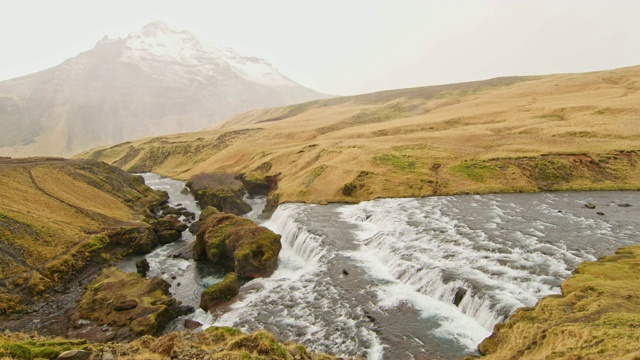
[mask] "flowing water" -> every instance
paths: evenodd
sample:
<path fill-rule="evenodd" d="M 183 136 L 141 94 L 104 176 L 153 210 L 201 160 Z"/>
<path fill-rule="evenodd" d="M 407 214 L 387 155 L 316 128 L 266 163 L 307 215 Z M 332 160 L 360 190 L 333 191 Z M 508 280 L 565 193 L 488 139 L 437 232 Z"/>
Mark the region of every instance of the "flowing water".
<path fill-rule="evenodd" d="M 493 326 L 507 317 L 518 307 L 534 305 L 543 296 L 560 293 L 559 285 L 579 263 L 614 252 L 616 248 L 638 242 L 640 222 L 640 192 L 561 192 L 556 193 L 437 197 L 414 199 L 381 199 L 353 205 L 326 205 L 282 204 L 267 222 L 258 217 L 265 199 L 250 199 L 255 210 L 247 216 L 282 235 L 283 247 L 276 272 L 269 278 L 252 280 L 243 286 L 236 301 L 212 314 L 200 310 L 189 316 L 207 326 L 232 326 L 248 331 L 263 328 L 273 332 L 280 340 L 291 339 L 315 350 L 346 356 L 358 355 L 368 359 L 453 359 L 475 353 L 476 345 L 490 334 Z M 147 256 L 152 268 L 150 275 L 162 276 L 172 283 L 172 291 L 179 300 L 197 307 L 201 290 L 224 275 L 192 261 L 166 257 L 194 240 L 186 231 L 181 241 L 160 248 Z M 191 211 L 199 212 L 193 198 L 179 192 L 185 184 L 145 173 L 148 186 L 170 192 L 172 206 L 180 202 Z M 595 204 L 596 210 L 585 208 L 587 202 Z M 171 329 L 181 329 L 178 320 Z"/>

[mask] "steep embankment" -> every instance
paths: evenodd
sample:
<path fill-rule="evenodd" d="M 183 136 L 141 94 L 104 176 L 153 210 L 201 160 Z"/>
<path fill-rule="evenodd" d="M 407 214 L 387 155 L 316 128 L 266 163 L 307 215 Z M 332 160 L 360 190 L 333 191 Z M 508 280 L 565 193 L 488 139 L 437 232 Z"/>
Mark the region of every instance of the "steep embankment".
<path fill-rule="evenodd" d="M 52 158 L 11 159 L 1 158 L 0 166 L 0 327 L 21 330 L 37 329 L 46 333 L 61 334 L 65 332 L 63 317 L 65 311 L 72 307 L 81 294 L 82 286 L 103 267 L 127 253 L 150 250 L 158 242 L 148 222 L 149 209 L 166 199 L 166 194 L 158 193 L 145 186 L 143 178 L 128 174 L 117 168 L 91 160 L 71 160 Z"/>
<path fill-rule="evenodd" d="M 506 323 L 496 325 L 493 334 L 479 345 L 479 349 L 489 359 L 636 359 L 640 357 L 638 345 L 640 338 L 640 299 L 637 290 L 640 286 L 640 245 L 635 245 L 620 249 L 613 255 L 602 258 L 595 262 L 587 262 L 580 265 L 572 276 L 562 284 L 562 295 L 549 296 L 541 300 L 535 307 L 518 309 Z"/>
<path fill-rule="evenodd" d="M 380 197 L 423 196 L 442 194 L 530 191 L 570 189 L 636 189 L 640 187 L 640 169 L 637 165 L 640 135 L 640 66 L 609 71 L 536 77 L 502 78 L 477 82 L 388 91 L 364 95 L 316 101 L 292 106 L 245 113 L 206 131 L 146 139 L 94 150 L 78 155 L 83 158 L 99 159 L 131 171 L 152 171 L 183 179 L 201 172 L 228 171 L 259 179 L 277 175 L 279 200 L 309 202 L 340 201 L 353 202 Z"/>

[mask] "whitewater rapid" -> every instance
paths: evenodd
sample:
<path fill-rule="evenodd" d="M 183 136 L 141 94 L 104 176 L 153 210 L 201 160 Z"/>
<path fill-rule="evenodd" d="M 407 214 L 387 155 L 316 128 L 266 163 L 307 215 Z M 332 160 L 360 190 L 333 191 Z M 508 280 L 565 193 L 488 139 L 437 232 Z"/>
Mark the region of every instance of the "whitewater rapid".
<path fill-rule="evenodd" d="M 282 236 L 283 245 L 277 270 L 272 277 L 252 280 L 243 286 L 236 301 L 211 313 L 198 312 L 189 316 L 208 326 L 232 326 L 248 331 L 266 328 L 282 340 L 292 339 L 312 349 L 344 356 L 361 356 L 368 359 L 406 359 L 429 358 L 453 359 L 476 353 L 477 344 L 490 334 L 494 325 L 508 317 L 517 307 L 534 305 L 543 296 L 560 293 L 559 285 L 579 263 L 614 252 L 616 248 L 637 242 L 640 217 L 640 194 L 636 192 L 575 192 L 557 193 L 438 197 L 418 199 L 381 199 L 353 205 L 334 204 L 328 205 L 282 204 L 267 222 L 258 216 L 265 199 L 250 199 L 255 210 L 248 216 Z M 207 285 L 222 278 L 223 274 L 209 274 L 197 264 L 182 259 L 168 269 L 158 250 L 146 258 L 158 257 L 156 263 L 165 268 L 160 274 L 175 285 L 177 279 L 195 282 L 181 297 L 194 300 Z M 596 204 L 595 210 L 585 208 L 587 202 Z M 178 191 L 184 185 L 174 184 Z"/>

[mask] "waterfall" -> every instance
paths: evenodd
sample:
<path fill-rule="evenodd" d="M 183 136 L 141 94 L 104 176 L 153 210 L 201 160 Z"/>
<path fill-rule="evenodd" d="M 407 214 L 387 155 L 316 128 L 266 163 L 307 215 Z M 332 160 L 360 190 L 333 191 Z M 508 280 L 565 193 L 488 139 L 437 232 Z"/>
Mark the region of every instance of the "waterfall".
<path fill-rule="evenodd" d="M 261 225 L 282 236 L 281 240 L 283 247 L 283 252 L 290 253 L 285 255 L 294 255 L 304 260 L 307 265 L 311 264 L 315 265 L 319 264 L 320 259 L 327 251 L 321 246 L 323 237 L 310 233 L 303 224 L 305 220 L 302 209 L 308 209 L 309 205 L 303 208 L 300 204 L 283 204 L 277 208 L 270 220 Z"/>
<path fill-rule="evenodd" d="M 384 267 L 398 283 L 407 285 L 416 292 L 449 304 L 455 304 L 461 313 L 472 318 L 489 332 L 495 324 L 504 320 L 518 307 L 532 306 L 543 296 L 560 293 L 559 284 L 570 275 L 573 267 L 585 260 L 594 260 L 593 256 L 581 250 L 568 251 L 563 241 L 555 241 L 544 234 L 557 231 L 552 223 L 556 219 L 576 222 L 577 228 L 588 227 L 591 233 L 605 236 L 604 240 L 611 241 L 610 225 L 569 214 L 559 213 L 547 204 L 537 204 L 538 209 L 548 220 L 529 220 L 524 214 L 527 210 L 515 204 L 499 204 L 494 197 L 465 197 L 465 208 L 460 208 L 451 197 L 416 199 L 383 199 L 366 202 L 343 209 L 340 216 L 361 227 L 358 234 L 361 251 L 367 251 L 377 260 L 376 267 Z M 477 216 L 479 226 L 469 226 Z M 503 223 L 516 224 L 510 228 Z"/>

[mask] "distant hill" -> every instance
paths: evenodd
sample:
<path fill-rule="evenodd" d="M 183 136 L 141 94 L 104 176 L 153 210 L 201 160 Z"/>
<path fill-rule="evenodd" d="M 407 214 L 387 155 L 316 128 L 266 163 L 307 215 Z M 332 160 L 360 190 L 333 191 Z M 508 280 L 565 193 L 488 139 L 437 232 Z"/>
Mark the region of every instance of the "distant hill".
<path fill-rule="evenodd" d="M 93 48 L 51 69 L 0 83 L 0 156 L 62 155 L 67 156 L 92 147 L 117 143 L 141 137 L 198 130 L 246 110 L 296 103 L 326 97 L 287 78 L 263 59 L 246 56 L 228 48 L 221 48 L 200 42 L 191 32 L 173 30 L 163 22 L 154 22 L 146 26 L 138 33 L 123 39 L 103 39 Z"/>
<path fill-rule="evenodd" d="M 81 157 L 99 159 L 132 171 L 153 171 L 179 178 L 210 171 L 227 171 L 253 178 L 278 177 L 278 187 L 271 195 L 282 201 L 322 202 L 327 201 L 360 201 L 380 197 L 444 195 L 448 194 L 580 189 L 640 189 L 640 66 L 614 70 L 580 74 L 502 78 L 466 83 L 387 91 L 362 95 L 321 100 L 290 106 L 252 111 L 236 116 L 217 126 L 198 132 L 145 139 L 85 152 Z"/>

